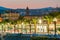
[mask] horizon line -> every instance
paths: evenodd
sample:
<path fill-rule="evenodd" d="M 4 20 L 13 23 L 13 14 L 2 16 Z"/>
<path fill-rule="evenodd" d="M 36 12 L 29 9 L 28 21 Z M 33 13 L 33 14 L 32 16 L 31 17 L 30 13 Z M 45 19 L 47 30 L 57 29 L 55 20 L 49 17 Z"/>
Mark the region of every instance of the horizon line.
<path fill-rule="evenodd" d="M 34 8 L 30 8 L 27 6 L 29 9 L 36 9 L 47 8 L 49 7 L 54 8 L 58 7 L 59 8 L 58 6 L 54 7 L 50 6 L 46 7 Z M 17 8 L 13 8 L 2 6 L 0 6 L 1 7 L 3 7 L 13 9 L 26 9 L 26 7 L 22 8 L 18 8 L 17 6 Z"/>

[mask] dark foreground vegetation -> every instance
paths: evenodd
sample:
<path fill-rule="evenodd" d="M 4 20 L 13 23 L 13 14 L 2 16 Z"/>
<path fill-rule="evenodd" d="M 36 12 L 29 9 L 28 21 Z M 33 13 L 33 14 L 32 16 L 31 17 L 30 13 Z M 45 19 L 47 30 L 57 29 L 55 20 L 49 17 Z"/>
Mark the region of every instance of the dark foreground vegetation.
<path fill-rule="evenodd" d="M 60 40 L 60 38 L 54 38 L 42 37 L 32 37 L 31 40 Z"/>
<path fill-rule="evenodd" d="M 0 36 L 0 40 L 3 40 L 1 39 L 6 40 L 60 40 L 60 38 L 52 37 L 54 38 L 50 37 L 50 38 L 46 36 L 30 36 L 32 35 L 28 36 L 26 34 L 26 36 L 22 34 L 8 34 L 2 37 L 4 38 L 1 38 Z"/>

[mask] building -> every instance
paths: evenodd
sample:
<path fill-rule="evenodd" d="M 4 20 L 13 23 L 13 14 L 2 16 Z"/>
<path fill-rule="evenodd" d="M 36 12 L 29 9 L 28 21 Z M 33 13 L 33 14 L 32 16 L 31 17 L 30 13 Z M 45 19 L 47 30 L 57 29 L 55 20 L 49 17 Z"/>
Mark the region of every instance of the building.
<path fill-rule="evenodd" d="M 4 13 L 6 14 L 1 14 L 1 16 L 3 19 L 4 21 L 6 19 L 11 20 L 15 20 L 19 19 L 20 14 L 18 13 Z"/>

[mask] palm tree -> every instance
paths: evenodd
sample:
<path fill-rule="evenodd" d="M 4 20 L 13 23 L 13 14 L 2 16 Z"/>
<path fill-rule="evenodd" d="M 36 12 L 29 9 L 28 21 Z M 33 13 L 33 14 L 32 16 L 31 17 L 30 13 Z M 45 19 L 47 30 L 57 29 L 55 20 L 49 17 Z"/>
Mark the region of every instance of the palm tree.
<path fill-rule="evenodd" d="M 31 33 L 31 29 L 32 19 L 27 19 L 26 18 L 25 23 L 28 23 L 30 28 L 30 35 Z"/>
<path fill-rule="evenodd" d="M 47 26 L 48 36 L 49 34 L 49 25 L 52 21 L 52 17 L 49 15 L 47 15 L 43 17 L 45 18 L 43 19 L 47 20 Z"/>
<path fill-rule="evenodd" d="M 25 26 L 25 29 L 27 35 L 27 29 L 26 25 L 29 24 L 27 19 L 25 18 L 23 22 L 24 22 Z"/>
<path fill-rule="evenodd" d="M 14 34 L 16 29 L 17 20 L 14 21 L 10 21 L 12 22 L 10 23 L 14 25 Z"/>
<path fill-rule="evenodd" d="M 56 26 L 56 21 L 58 20 L 56 18 L 59 18 L 60 14 L 60 12 L 55 12 L 51 13 L 48 15 L 52 16 L 53 19 L 54 21 L 55 31 L 55 36 L 56 34 L 56 29 L 57 31 Z M 54 19 L 55 19 L 56 19 L 55 21 Z"/>
<path fill-rule="evenodd" d="M 37 19 L 39 18 L 33 18 L 32 21 L 34 25 L 35 29 L 35 34 L 36 32 L 36 25 L 38 20 Z"/>
<path fill-rule="evenodd" d="M 6 29 L 7 28 L 3 28 L 6 27 L 2 25 L 4 25 L 8 23 L 9 22 L 6 22 L 5 20 L 1 22 L 2 28 L 5 33 Z"/>
<path fill-rule="evenodd" d="M 52 12 L 47 15 L 43 17 L 47 20 L 48 28 L 48 34 L 49 32 L 49 26 L 50 22 L 52 22 L 54 18 L 60 17 L 58 16 L 60 15 L 59 12 Z M 56 33 L 56 28 L 55 31 Z"/>
<path fill-rule="evenodd" d="M 25 17 L 20 15 L 18 21 L 17 19 L 17 23 L 23 24 L 21 23 L 23 23 L 25 19 L 23 18 Z M 22 31 L 22 25 L 21 27 L 21 33 Z"/>

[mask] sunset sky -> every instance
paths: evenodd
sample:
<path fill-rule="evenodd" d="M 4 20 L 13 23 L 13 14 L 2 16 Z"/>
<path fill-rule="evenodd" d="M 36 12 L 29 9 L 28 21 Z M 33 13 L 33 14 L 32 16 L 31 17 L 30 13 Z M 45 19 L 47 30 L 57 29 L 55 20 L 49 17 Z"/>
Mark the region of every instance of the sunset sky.
<path fill-rule="evenodd" d="M 3 6 L 9 8 L 26 8 L 28 6 L 30 8 L 38 8 L 51 7 L 56 7 L 58 5 L 59 8 L 60 6 L 60 0 L 0 0 L 0 6 Z"/>

